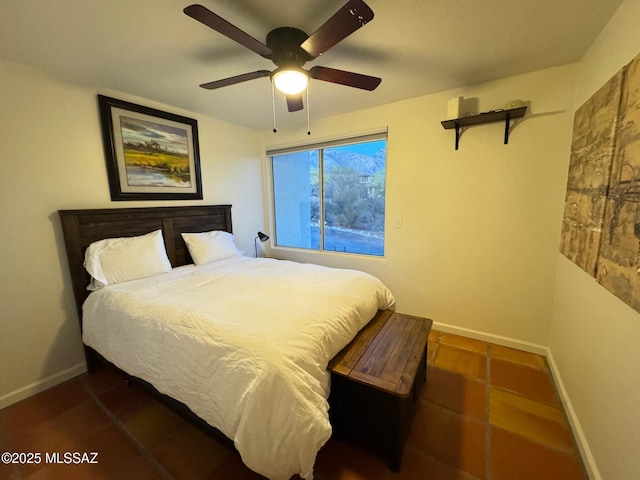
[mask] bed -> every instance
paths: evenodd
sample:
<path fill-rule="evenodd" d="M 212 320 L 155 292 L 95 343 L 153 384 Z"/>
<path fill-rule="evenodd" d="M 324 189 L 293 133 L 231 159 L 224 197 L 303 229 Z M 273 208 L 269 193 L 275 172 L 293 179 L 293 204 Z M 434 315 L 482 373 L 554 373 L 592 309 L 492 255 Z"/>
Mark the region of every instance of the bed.
<path fill-rule="evenodd" d="M 102 358 L 153 388 L 193 419 L 231 439 L 247 467 L 273 480 L 287 479 L 296 474 L 311 480 L 316 453 L 331 435 L 328 413 L 329 376 L 326 365 L 379 311 L 393 307 L 393 296 L 379 280 L 362 272 L 237 255 L 204 262 L 192 242 L 187 246 L 182 234 L 218 231 L 232 233 L 230 205 L 136 208 L 59 211 L 89 370 L 95 369 Z M 86 288 L 101 275 L 90 276 L 84 266 L 86 249 L 105 239 L 148 236 L 153 231 L 161 235 L 170 267 L 156 275 L 109 285 L 91 292 Z"/>

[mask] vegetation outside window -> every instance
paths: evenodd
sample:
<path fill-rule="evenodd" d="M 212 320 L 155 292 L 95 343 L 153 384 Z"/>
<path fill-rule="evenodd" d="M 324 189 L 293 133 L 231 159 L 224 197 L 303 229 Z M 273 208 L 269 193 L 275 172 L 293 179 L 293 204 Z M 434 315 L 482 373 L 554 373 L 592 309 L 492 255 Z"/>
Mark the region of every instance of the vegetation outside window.
<path fill-rule="evenodd" d="M 273 207 L 275 227 L 275 242 L 277 246 L 380 256 L 384 254 L 386 150 L 387 145 L 386 132 L 337 142 L 328 142 L 318 145 L 267 152 L 271 161 L 273 189 Z"/>

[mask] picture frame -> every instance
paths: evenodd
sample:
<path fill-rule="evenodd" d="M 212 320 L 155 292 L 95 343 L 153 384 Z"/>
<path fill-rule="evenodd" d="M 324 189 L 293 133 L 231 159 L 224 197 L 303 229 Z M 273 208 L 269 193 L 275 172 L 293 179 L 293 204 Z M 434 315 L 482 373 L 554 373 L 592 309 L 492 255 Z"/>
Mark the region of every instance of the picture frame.
<path fill-rule="evenodd" d="M 98 100 L 110 193 L 112 201 L 143 200 L 174 200 L 203 199 L 202 191 L 197 121 L 190 118 L 98 94 Z"/>

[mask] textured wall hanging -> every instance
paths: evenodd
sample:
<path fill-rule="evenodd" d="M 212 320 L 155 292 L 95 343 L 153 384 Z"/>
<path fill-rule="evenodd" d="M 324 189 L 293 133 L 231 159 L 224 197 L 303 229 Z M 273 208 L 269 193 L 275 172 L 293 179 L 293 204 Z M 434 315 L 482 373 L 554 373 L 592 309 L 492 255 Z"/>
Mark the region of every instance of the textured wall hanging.
<path fill-rule="evenodd" d="M 622 69 L 575 112 L 573 135 L 560 252 L 597 279 L 599 283 L 636 310 L 640 312 L 640 212 L 638 208 L 640 197 L 640 55 Z"/>

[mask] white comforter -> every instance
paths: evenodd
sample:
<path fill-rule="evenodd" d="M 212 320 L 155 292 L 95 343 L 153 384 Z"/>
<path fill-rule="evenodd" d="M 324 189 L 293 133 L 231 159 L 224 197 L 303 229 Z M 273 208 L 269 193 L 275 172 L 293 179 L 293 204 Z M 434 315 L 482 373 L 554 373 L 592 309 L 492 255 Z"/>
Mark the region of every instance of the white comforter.
<path fill-rule="evenodd" d="M 311 480 L 316 454 L 331 435 L 328 413 L 329 376 L 326 369 L 329 360 L 347 344 L 378 310 L 392 307 L 394 300 L 388 289 L 376 278 L 362 272 L 275 260 L 236 257 L 200 266 L 186 266 L 150 278 L 107 287 L 92 293 L 83 306 L 83 341 L 120 368 L 151 383 L 156 389 L 181 401 L 199 416 L 231 438 L 247 466 L 270 479 L 289 479 L 294 473 Z"/>

